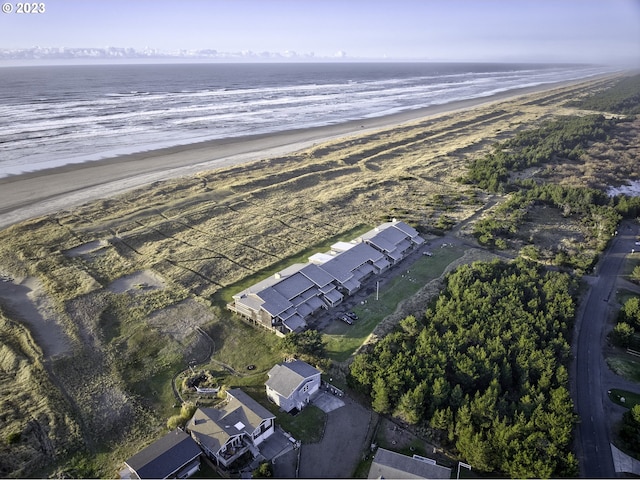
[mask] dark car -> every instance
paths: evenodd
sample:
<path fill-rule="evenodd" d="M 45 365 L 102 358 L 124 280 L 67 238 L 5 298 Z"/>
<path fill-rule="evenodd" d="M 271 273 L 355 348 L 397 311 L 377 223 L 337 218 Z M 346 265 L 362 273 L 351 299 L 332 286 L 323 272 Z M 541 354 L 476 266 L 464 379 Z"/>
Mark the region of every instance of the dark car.
<path fill-rule="evenodd" d="M 358 320 L 358 317 L 356 313 L 352 312 L 349 312 L 345 313 L 346 316 L 353 320 Z"/>
<path fill-rule="evenodd" d="M 353 325 L 353 320 L 346 315 L 342 315 L 338 318 L 341 320 L 350 325 Z"/>

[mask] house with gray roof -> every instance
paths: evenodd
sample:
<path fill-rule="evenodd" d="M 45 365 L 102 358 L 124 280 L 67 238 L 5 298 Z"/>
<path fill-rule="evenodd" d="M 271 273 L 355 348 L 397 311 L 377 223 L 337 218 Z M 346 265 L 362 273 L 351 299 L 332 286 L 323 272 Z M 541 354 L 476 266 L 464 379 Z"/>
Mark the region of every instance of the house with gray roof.
<path fill-rule="evenodd" d="M 186 433 L 180 429 L 176 429 L 151 444 L 125 461 L 126 469 L 119 473 L 121 478 L 149 479 L 182 478 L 189 478 L 200 469 L 200 456 L 202 452 L 196 442 Z"/>
<path fill-rule="evenodd" d="M 245 453 L 250 452 L 255 457 L 259 455 L 258 445 L 268 438 L 274 433 L 275 423 L 275 416 L 240 389 L 227 390 L 227 398 L 223 406 L 219 408 L 198 408 L 187 425 L 187 429 L 193 439 L 202 449 L 206 455 L 220 466 L 228 467 Z"/>
<path fill-rule="evenodd" d="M 387 450 L 383 448 L 378 448 L 369 471 L 367 478 L 372 479 L 449 479 L 451 476 L 451 469 L 439 465 L 433 460 L 415 455 L 411 457 Z"/>
<path fill-rule="evenodd" d="M 312 254 L 307 264 L 295 264 L 256 284 L 234 295 L 233 300 L 227 307 L 247 319 L 272 330 L 279 334 L 303 331 L 307 326 L 307 320 L 322 309 L 332 308 L 340 304 L 345 298 L 357 292 L 370 277 L 383 272 L 406 257 L 411 251 L 424 243 L 417 231 L 405 223 L 394 219 L 349 242 L 336 242 L 329 252 Z"/>
<path fill-rule="evenodd" d="M 268 373 L 268 380 L 266 383 L 266 389 L 267 397 L 286 412 L 290 412 L 295 409 L 302 410 L 310 401 L 312 396 L 319 391 L 321 383 L 321 372 L 305 362 L 300 360 L 280 363 L 274 366 Z"/>
<path fill-rule="evenodd" d="M 425 240 L 419 236 L 418 232 L 406 223 L 394 220 L 392 222 L 388 222 L 379 226 L 363 235 L 360 239 L 371 246 L 384 254 L 393 264 L 397 263 L 406 257 L 411 250 L 423 244 Z"/>

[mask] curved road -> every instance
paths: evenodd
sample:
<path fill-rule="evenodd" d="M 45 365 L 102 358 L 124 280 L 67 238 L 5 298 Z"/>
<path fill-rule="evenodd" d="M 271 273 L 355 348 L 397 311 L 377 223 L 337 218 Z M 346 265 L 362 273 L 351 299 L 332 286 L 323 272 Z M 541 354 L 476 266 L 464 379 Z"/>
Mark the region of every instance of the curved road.
<path fill-rule="evenodd" d="M 620 227 L 619 234 L 612 241 L 597 267 L 598 275 L 592 279 L 590 290 L 581 306 L 577 321 L 577 336 L 574 371 L 574 399 L 580 420 L 577 431 L 577 447 L 581 476 L 589 478 L 611 478 L 616 477 L 610 446 L 610 427 L 611 419 L 605 412 L 610 411 L 607 391 L 615 381 L 619 386 L 625 382 L 611 373 L 606 364 L 603 354 L 603 346 L 606 341 L 606 325 L 611 312 L 611 305 L 615 304 L 616 284 L 622 269 L 625 256 L 634 246 L 634 240 L 639 230 L 635 224 L 624 222 Z M 640 390 L 637 384 L 629 383 L 627 389 Z"/>

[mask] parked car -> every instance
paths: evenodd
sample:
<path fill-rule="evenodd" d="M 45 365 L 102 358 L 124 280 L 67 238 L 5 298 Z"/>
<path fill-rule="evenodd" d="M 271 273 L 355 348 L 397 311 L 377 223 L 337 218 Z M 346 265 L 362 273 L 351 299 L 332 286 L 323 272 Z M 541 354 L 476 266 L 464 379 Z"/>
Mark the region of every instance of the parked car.
<path fill-rule="evenodd" d="M 353 320 L 347 316 L 346 315 L 342 315 L 338 318 L 341 320 L 350 325 L 353 325 Z"/>
<path fill-rule="evenodd" d="M 356 312 L 348 312 L 344 314 L 346 315 L 346 316 L 355 321 L 356 320 L 358 320 L 358 316 L 354 313 Z"/>

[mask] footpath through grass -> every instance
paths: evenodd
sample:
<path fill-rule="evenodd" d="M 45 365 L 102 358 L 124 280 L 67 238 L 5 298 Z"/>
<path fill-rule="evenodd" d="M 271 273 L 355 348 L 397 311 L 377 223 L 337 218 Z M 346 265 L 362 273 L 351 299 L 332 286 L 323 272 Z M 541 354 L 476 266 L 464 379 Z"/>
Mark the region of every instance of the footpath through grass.
<path fill-rule="evenodd" d="M 445 247 L 434 251 L 431 257 L 423 256 L 408 269 L 408 273 L 399 274 L 380 289 L 377 301 L 375 292 L 364 300 L 364 303 L 352 309 L 360 318 L 351 326 L 341 322 L 335 322 L 323 336 L 326 343 L 327 354 L 332 360 L 340 362 L 347 360 L 373 331 L 380 321 L 394 312 L 401 301 L 412 296 L 422 288 L 427 283 L 439 277 L 450 263 L 464 255 L 464 249 L 456 247 Z"/>

